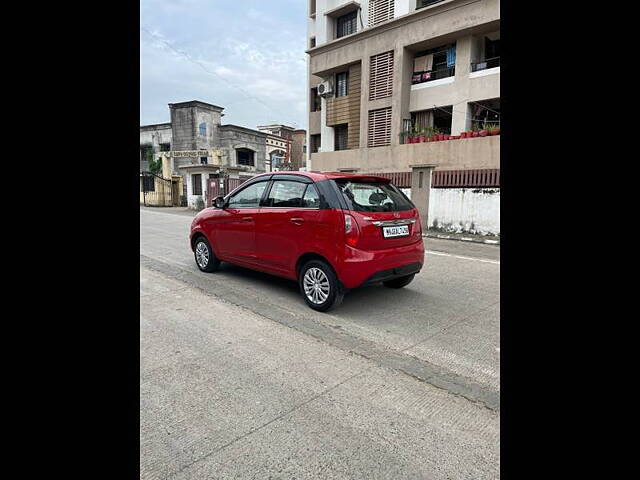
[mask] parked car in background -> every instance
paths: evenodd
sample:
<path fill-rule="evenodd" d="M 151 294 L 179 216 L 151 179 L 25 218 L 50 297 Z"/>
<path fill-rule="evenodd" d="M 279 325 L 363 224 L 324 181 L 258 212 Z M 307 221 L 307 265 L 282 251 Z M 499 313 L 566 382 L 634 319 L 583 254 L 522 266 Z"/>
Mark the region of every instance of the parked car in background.
<path fill-rule="evenodd" d="M 391 288 L 402 288 L 410 283 L 424 264 L 424 249 L 420 218 L 417 210 L 410 200 L 386 178 L 362 174 L 298 172 L 261 173 L 223 197 L 214 199 L 215 206 L 201 211 L 191 223 L 190 242 L 198 268 L 205 272 L 215 272 L 223 261 L 298 281 L 302 297 L 310 307 L 319 311 L 326 311 L 340 304 L 347 290 L 380 282 Z"/>

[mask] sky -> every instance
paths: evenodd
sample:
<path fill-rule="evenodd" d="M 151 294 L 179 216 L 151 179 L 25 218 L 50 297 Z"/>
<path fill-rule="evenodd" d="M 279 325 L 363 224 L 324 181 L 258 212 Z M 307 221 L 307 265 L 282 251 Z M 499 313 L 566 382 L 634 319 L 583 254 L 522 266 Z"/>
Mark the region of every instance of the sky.
<path fill-rule="evenodd" d="M 301 0 L 140 0 L 140 125 L 170 122 L 168 103 L 197 100 L 225 107 L 222 123 L 254 128 L 259 125 L 277 123 L 307 129 L 306 95 L 306 2 Z"/>

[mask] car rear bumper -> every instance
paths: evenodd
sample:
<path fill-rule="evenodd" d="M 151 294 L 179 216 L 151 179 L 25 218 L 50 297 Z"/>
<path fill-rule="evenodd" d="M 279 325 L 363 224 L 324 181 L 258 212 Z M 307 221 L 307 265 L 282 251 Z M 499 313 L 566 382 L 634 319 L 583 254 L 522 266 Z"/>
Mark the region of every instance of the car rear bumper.
<path fill-rule="evenodd" d="M 344 258 L 336 269 L 340 280 L 346 288 L 354 288 L 400 277 L 419 272 L 424 263 L 424 245 L 421 239 L 410 245 L 383 250 L 366 251 L 346 246 Z"/>
<path fill-rule="evenodd" d="M 364 286 L 408 276 L 407 275 L 418 273 L 422 267 L 422 263 L 418 262 L 380 271 L 374 274 L 367 279 L 365 281 L 362 285 Z"/>

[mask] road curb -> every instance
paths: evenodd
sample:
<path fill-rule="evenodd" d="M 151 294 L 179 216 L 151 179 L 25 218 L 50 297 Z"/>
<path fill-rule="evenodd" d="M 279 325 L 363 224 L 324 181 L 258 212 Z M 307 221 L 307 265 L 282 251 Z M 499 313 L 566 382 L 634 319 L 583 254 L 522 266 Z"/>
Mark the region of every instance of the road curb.
<path fill-rule="evenodd" d="M 446 235 L 434 234 L 425 234 L 423 233 L 422 237 L 427 237 L 434 238 L 468 242 L 485 244 L 500 245 L 500 241 L 498 240 L 482 239 L 478 239 L 470 237 L 458 237 Z"/>

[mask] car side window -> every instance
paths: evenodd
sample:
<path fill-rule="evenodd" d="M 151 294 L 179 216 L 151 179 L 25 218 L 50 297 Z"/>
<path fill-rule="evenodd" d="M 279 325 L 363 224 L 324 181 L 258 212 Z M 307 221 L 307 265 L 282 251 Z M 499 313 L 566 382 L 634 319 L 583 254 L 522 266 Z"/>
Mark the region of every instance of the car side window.
<path fill-rule="evenodd" d="M 303 198 L 303 207 L 308 208 L 319 208 L 320 202 L 319 196 L 317 190 L 313 184 L 308 184 L 308 185 Z"/>
<path fill-rule="evenodd" d="M 260 203 L 261 198 L 267 185 L 268 181 L 263 181 L 261 182 L 255 183 L 247 187 L 230 197 L 228 204 L 228 208 L 258 208 Z"/>
<path fill-rule="evenodd" d="M 272 185 L 270 192 L 264 206 L 269 207 L 294 208 L 302 206 L 302 198 L 307 184 L 301 182 L 282 180 L 275 180 Z"/>

